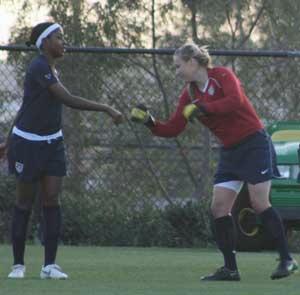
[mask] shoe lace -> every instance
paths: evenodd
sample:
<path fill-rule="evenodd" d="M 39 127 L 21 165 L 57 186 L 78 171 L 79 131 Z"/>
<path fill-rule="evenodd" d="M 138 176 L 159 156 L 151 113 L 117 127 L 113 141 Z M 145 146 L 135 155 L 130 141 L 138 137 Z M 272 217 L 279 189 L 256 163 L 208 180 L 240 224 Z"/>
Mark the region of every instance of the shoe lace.
<path fill-rule="evenodd" d="M 60 266 L 56 264 L 54 264 L 53 267 L 54 268 L 57 270 L 61 271 L 62 270 Z"/>
<path fill-rule="evenodd" d="M 56 264 L 52 264 L 50 265 L 45 266 L 47 267 L 43 267 L 43 271 L 51 271 L 49 270 L 53 269 L 57 270 L 61 272 L 62 271 L 60 266 Z"/>
<path fill-rule="evenodd" d="M 217 271 L 217 272 L 222 273 L 228 273 L 232 275 L 232 274 L 236 274 L 239 272 L 236 270 L 231 270 L 224 266 L 220 267 Z"/>
<path fill-rule="evenodd" d="M 215 273 L 216 274 L 221 274 L 225 272 L 226 272 L 226 268 L 227 267 L 223 266 L 219 268 L 218 268 Z"/>
<path fill-rule="evenodd" d="M 15 265 L 13 265 L 11 269 L 14 271 L 15 270 L 23 270 L 24 268 L 24 266 L 19 264 Z"/>

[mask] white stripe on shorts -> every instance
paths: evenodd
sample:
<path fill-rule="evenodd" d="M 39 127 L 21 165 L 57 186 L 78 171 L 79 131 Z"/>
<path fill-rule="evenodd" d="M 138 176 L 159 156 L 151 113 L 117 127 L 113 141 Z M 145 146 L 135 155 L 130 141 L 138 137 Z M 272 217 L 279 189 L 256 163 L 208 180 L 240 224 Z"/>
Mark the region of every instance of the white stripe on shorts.
<path fill-rule="evenodd" d="M 19 129 L 15 126 L 14 125 L 12 132 L 12 133 L 17 135 L 25 139 L 32 141 L 50 141 L 58 138 L 63 137 L 62 129 L 57 132 L 53 134 L 47 135 L 43 135 L 43 136 L 32 133 L 26 132 Z"/>
<path fill-rule="evenodd" d="M 214 187 L 222 187 L 230 189 L 234 191 L 238 194 L 242 188 L 244 182 L 242 181 L 237 180 L 234 180 L 230 181 L 214 184 Z"/>

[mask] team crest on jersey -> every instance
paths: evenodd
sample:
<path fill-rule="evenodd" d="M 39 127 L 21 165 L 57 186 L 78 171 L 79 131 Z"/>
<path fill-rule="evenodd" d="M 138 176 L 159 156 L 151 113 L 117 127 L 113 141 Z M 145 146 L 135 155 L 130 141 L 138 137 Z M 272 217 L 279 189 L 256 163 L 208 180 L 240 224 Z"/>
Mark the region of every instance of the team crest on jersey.
<path fill-rule="evenodd" d="M 210 86 L 208 90 L 208 94 L 212 96 L 213 94 L 214 96 L 215 90 L 213 86 L 212 86 Z"/>
<path fill-rule="evenodd" d="M 22 173 L 24 166 L 24 164 L 19 162 L 15 162 L 15 168 L 18 173 Z"/>
<path fill-rule="evenodd" d="M 45 74 L 44 77 L 49 80 L 50 80 L 52 76 L 50 72 L 49 74 Z"/>

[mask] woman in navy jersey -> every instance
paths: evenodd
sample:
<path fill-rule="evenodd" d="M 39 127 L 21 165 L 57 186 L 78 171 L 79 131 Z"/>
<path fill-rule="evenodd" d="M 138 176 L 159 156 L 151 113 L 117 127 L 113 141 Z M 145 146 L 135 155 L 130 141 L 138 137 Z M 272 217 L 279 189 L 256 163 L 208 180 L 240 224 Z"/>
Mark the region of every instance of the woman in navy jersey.
<path fill-rule="evenodd" d="M 245 94 L 239 80 L 232 71 L 224 67 L 212 67 L 209 54 L 205 47 L 199 47 L 192 43 L 183 46 L 176 50 L 174 56 L 175 72 L 187 83 L 182 92 L 175 112 L 165 123 L 153 118 L 145 106 L 139 106 L 133 109 L 131 113 L 133 121 L 145 124 L 154 135 L 164 137 L 175 137 L 181 133 L 189 120 L 197 120 L 209 128 L 221 143 L 220 158 L 215 176 L 211 209 L 214 220 L 217 244 L 224 257 L 224 266 L 220 267 L 215 273 L 202 277 L 201 280 L 208 281 L 224 280 L 239 281 L 240 277 L 236 261 L 235 251 L 236 243 L 236 235 L 231 212 L 235 200 L 244 182 L 247 183 L 251 202 L 254 209 L 260 217 L 263 224 L 273 237 L 276 243 L 280 257 L 280 262 L 275 270 L 271 275 L 271 279 L 278 279 L 288 276 L 298 268 L 296 261 L 290 255 L 281 219 L 269 202 L 269 195 L 272 177 L 278 175 L 275 159 L 275 152 L 271 141 L 248 98 Z"/>
<path fill-rule="evenodd" d="M 37 186 L 39 184 L 39 193 L 43 207 L 44 261 L 40 274 L 41 279 L 64 279 L 69 278 L 55 262 L 61 225 L 61 217 L 59 201 L 59 194 L 61 190 L 63 178 L 66 174 L 65 155 L 62 129 L 62 106 L 64 105 L 80 110 L 103 112 L 110 116 L 115 124 L 121 123 L 123 119 L 122 113 L 107 105 L 98 103 L 73 95 L 63 86 L 58 77 L 56 69 L 56 63 L 65 53 L 64 45 L 63 30 L 59 24 L 46 22 L 39 24 L 32 29 L 29 44 L 36 45 L 40 54 L 32 60 L 27 69 L 25 77 L 23 102 L 14 122 L 7 144 L 0 146 L 2 156 L 4 150 L 7 146 L 7 154 L 10 172 L 14 173 L 17 179 L 16 200 L 12 224 L 12 241 L 14 260 L 12 270 L 9 274 L 8 278 L 24 278 L 25 272 L 24 253 L 27 227 Z"/>

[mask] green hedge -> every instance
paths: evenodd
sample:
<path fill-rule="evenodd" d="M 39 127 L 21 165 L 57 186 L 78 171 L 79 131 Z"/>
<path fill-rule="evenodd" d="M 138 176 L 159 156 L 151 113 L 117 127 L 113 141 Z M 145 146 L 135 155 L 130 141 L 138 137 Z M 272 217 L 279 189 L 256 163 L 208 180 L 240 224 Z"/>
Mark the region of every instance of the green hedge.
<path fill-rule="evenodd" d="M 71 193 L 64 192 L 62 198 L 63 227 L 62 230 L 62 243 L 76 245 L 130 246 L 152 246 L 185 247 L 207 246 L 212 240 L 209 222 L 207 202 L 189 202 L 179 205 L 169 205 L 163 208 L 154 207 L 153 204 L 145 204 L 131 208 L 130 206 L 123 206 L 116 201 L 112 196 L 101 196 L 101 202 L 96 196 L 86 195 L 81 195 L 75 198 Z M 10 231 L 13 208 L 15 200 L 15 181 L 13 177 L 9 177 L 0 175 L 0 238 L 1 242 L 10 242 Z M 41 213 L 38 200 L 33 211 L 28 232 L 28 242 L 39 242 L 40 234 L 40 219 Z"/>
<path fill-rule="evenodd" d="M 125 246 L 155 246 L 182 247 L 205 246 L 212 241 L 208 215 L 207 204 L 203 202 L 188 202 L 183 205 L 170 205 L 164 208 L 159 209 L 149 205 L 133 209 L 129 212 L 125 209 L 108 202 L 101 205 L 91 200 L 83 199 L 76 200 L 73 198 L 65 196 L 63 204 L 64 227 L 62 237 L 63 242 L 69 244 L 83 244 L 102 245 Z"/>

